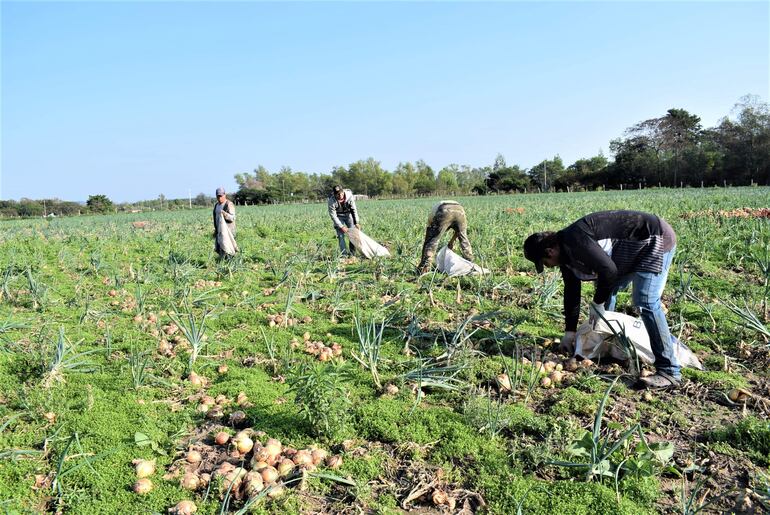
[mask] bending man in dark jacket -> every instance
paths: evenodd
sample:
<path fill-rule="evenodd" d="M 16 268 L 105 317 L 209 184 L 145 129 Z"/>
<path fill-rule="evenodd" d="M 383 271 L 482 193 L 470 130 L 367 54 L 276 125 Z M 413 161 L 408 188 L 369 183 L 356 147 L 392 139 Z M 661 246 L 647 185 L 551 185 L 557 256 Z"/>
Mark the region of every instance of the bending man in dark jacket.
<path fill-rule="evenodd" d="M 590 321 L 595 322 L 606 310 L 614 310 L 617 293 L 633 282 L 632 300 L 641 312 L 641 317 L 648 332 L 655 359 L 656 375 L 641 379 L 647 386 L 658 387 L 677 386 L 681 378 L 680 367 L 662 306 L 661 299 L 676 246 L 676 236 L 670 225 L 662 219 L 652 214 L 630 211 L 605 211 L 587 215 L 559 232 L 541 232 L 530 235 L 524 243 L 525 257 L 535 263 L 538 272 L 542 272 L 544 266 L 559 267 L 565 284 L 564 299 L 565 333 L 562 344 L 574 348 L 575 336 L 580 308 L 581 281 L 596 280 L 596 286 L 593 301 L 590 305 Z"/>
<path fill-rule="evenodd" d="M 338 239 L 339 247 L 341 255 L 348 255 L 345 246 L 345 234 L 351 228 L 355 227 L 360 229 L 360 222 L 354 197 L 351 190 L 345 189 L 338 185 L 332 188 L 332 194 L 328 199 L 327 205 L 329 215 L 332 220 Z M 356 251 L 351 241 L 349 245 L 351 255 Z"/>

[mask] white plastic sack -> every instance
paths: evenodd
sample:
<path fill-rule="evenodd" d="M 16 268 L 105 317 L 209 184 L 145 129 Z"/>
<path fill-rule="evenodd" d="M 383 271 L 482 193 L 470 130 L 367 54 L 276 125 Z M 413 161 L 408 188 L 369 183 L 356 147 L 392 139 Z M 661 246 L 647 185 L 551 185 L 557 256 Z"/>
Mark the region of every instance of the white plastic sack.
<path fill-rule="evenodd" d="M 594 328 L 588 323 L 583 324 L 577 329 L 575 355 L 594 360 L 609 356 L 615 359 L 622 360 L 628 359 L 620 345 L 616 345 L 613 330 L 619 334 L 624 331 L 626 336 L 634 346 L 640 362 L 649 364 L 653 364 L 655 359 L 652 351 L 648 334 L 642 320 L 622 313 L 607 311 L 603 315 L 612 328 L 612 330 L 604 321 L 599 321 Z M 703 369 L 702 365 L 699 360 L 686 345 L 675 338 L 675 352 L 682 367 Z"/>
<path fill-rule="evenodd" d="M 467 260 L 455 253 L 446 246 L 439 250 L 436 256 L 436 264 L 439 272 L 445 273 L 451 277 L 478 274 L 486 274 L 490 272 L 489 270 L 481 267 Z"/>
<path fill-rule="evenodd" d="M 371 259 L 373 257 L 390 257 L 390 253 L 388 249 L 378 243 L 360 230 L 354 227 L 348 230 L 347 234 L 353 246 L 363 254 L 367 259 Z"/>
<path fill-rule="evenodd" d="M 237 244 L 230 230 L 227 226 L 224 216 L 220 214 L 220 216 L 217 231 L 217 242 L 219 247 L 226 255 L 233 256 L 238 250 Z"/>

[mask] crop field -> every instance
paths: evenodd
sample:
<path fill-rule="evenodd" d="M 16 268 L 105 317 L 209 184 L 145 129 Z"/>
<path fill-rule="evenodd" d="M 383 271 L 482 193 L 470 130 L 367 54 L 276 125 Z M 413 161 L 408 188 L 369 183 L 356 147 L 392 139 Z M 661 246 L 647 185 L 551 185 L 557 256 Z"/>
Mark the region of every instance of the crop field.
<path fill-rule="evenodd" d="M 418 278 L 415 273 L 428 213 L 437 199 L 358 201 L 363 231 L 391 249 L 391 259 L 340 259 L 325 203 L 237 208 L 239 256 L 222 262 L 214 258 L 210 210 L 1 222 L 0 240 L 0 507 L 7 513 L 307 513 L 454 513 L 539 514 L 763 512 L 770 509 L 770 357 L 768 311 L 770 262 L 770 188 L 656 190 L 461 198 L 477 263 L 491 270 L 487 275 L 450 278 L 434 272 Z M 559 352 L 556 341 L 563 333 L 562 284 L 557 270 L 537 275 L 520 250 L 525 236 L 538 230 L 559 230 L 587 213 L 608 208 L 653 211 L 671 223 L 679 239 L 664 298 L 671 330 L 697 354 L 706 370 L 685 369 L 682 388 L 672 391 L 634 390 L 633 366 L 623 362 L 575 363 Z M 618 310 L 632 313 L 628 291 L 619 296 Z M 583 290 L 584 321 L 592 285 Z"/>

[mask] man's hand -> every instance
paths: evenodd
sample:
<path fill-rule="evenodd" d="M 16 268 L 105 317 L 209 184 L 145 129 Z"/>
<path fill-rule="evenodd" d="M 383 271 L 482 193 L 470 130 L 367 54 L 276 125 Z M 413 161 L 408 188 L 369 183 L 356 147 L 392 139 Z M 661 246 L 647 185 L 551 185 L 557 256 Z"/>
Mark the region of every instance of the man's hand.
<path fill-rule="evenodd" d="M 361 225 L 359 224 L 355 224 L 355 227 L 359 230 L 361 229 Z"/>
<path fill-rule="evenodd" d="M 566 331 L 561 339 L 559 348 L 564 352 L 568 353 L 571 355 L 573 355 L 575 351 L 576 335 L 576 331 Z"/>
<path fill-rule="evenodd" d="M 347 233 L 349 229 L 345 226 L 343 226 L 340 228 L 343 233 Z"/>
<path fill-rule="evenodd" d="M 590 302 L 589 309 L 589 323 L 593 326 L 604 318 L 605 309 L 602 304 L 598 304 L 594 302 Z"/>

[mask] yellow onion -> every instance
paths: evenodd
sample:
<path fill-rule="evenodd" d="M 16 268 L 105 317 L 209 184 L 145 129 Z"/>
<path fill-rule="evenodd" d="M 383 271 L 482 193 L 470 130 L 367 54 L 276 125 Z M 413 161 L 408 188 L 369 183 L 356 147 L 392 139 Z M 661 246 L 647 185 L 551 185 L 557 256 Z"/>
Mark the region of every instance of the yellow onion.
<path fill-rule="evenodd" d="M 397 395 L 399 391 L 399 388 L 395 385 L 391 383 L 387 383 L 384 389 L 384 390 L 387 395 Z"/>
<path fill-rule="evenodd" d="M 564 367 L 565 371 L 573 372 L 577 370 L 578 368 L 577 360 L 574 358 L 570 358 L 566 363 Z"/>
<path fill-rule="evenodd" d="M 156 469 L 156 465 L 155 460 L 144 460 L 138 459 L 133 461 L 135 468 L 137 478 L 145 478 L 150 476 L 154 473 Z"/>
<path fill-rule="evenodd" d="M 247 419 L 247 415 L 241 410 L 233 412 L 230 416 L 230 421 L 231 425 L 236 426 L 244 425 Z"/>
<path fill-rule="evenodd" d="M 311 452 L 306 450 L 300 450 L 294 455 L 293 460 L 296 465 L 300 466 L 304 466 L 312 464 L 313 460 Z"/>
<path fill-rule="evenodd" d="M 271 456 L 268 452 L 266 448 L 262 447 L 255 448 L 252 460 L 254 462 L 260 462 L 258 461 L 267 462 Z"/>
<path fill-rule="evenodd" d="M 273 467 L 268 466 L 260 471 L 261 476 L 264 482 L 269 484 L 270 483 L 274 483 L 279 477 L 279 472 Z"/>
<path fill-rule="evenodd" d="M 186 454 L 185 458 L 188 463 L 195 464 L 199 463 L 203 460 L 202 459 L 201 453 L 195 450 L 191 450 Z"/>
<path fill-rule="evenodd" d="M 549 373 L 555 370 L 556 364 L 552 361 L 548 361 L 543 364 L 544 371 Z"/>
<path fill-rule="evenodd" d="M 303 340 L 307 342 L 308 341 L 310 341 L 311 337 L 310 333 L 306 331 L 303 335 Z"/>
<path fill-rule="evenodd" d="M 540 383 L 543 388 L 547 388 L 551 386 L 552 384 L 552 380 L 548 377 L 542 377 L 540 381 Z"/>
<path fill-rule="evenodd" d="M 264 450 L 268 457 L 275 458 L 280 455 L 282 451 L 282 447 L 280 442 L 276 440 L 272 439 L 265 444 Z"/>
<path fill-rule="evenodd" d="M 206 413 L 206 418 L 210 419 L 211 420 L 218 420 L 222 418 L 223 418 L 224 414 L 221 408 L 217 406 L 210 408 Z"/>
<path fill-rule="evenodd" d="M 341 467 L 343 462 L 342 457 L 339 455 L 332 455 L 334 456 L 329 456 L 326 460 L 326 466 L 331 469 L 337 469 Z"/>
<path fill-rule="evenodd" d="M 246 435 L 242 435 L 233 439 L 233 444 L 235 445 L 239 452 L 245 454 L 252 450 L 254 443 L 252 439 Z"/>
<path fill-rule="evenodd" d="M 311 453 L 312 460 L 312 464 L 317 465 L 323 461 L 327 457 L 328 453 L 323 449 L 313 449 Z"/>
<path fill-rule="evenodd" d="M 277 467 L 278 472 L 281 477 L 284 477 L 291 473 L 294 469 L 295 465 L 293 461 L 287 458 L 282 460 Z"/>
<path fill-rule="evenodd" d="M 252 460 L 251 467 L 252 465 L 253 470 L 258 471 L 260 471 L 270 466 L 267 462 L 263 461 L 256 461 L 256 462 Z"/>
<path fill-rule="evenodd" d="M 549 377 L 552 382 L 557 384 L 561 382 L 563 378 L 563 374 L 561 371 L 555 370 L 554 371 L 553 370 L 549 376 Z"/>
<path fill-rule="evenodd" d="M 338 357 L 342 355 L 343 350 L 341 345 L 337 343 L 333 343 L 331 347 L 334 357 Z"/>
<path fill-rule="evenodd" d="M 245 477 L 243 481 L 245 484 L 245 492 L 247 496 L 251 497 L 261 492 L 264 488 L 264 483 L 261 474 L 254 472 L 249 472 Z"/>
<path fill-rule="evenodd" d="M 225 461 L 220 464 L 218 468 L 215 472 L 215 475 L 220 476 L 226 476 L 236 468 L 232 463 Z"/>
<path fill-rule="evenodd" d="M 149 492 L 153 489 L 153 485 L 150 479 L 146 478 L 140 478 L 134 483 L 133 487 L 133 491 L 138 494 L 143 495 Z"/>
<path fill-rule="evenodd" d="M 182 487 L 188 490 L 194 491 L 198 489 L 201 485 L 201 481 L 198 475 L 192 472 L 188 472 L 184 474 L 184 475 L 180 483 Z"/>
<path fill-rule="evenodd" d="M 46 412 L 43 416 L 47 421 L 47 422 L 51 424 L 55 423 L 56 419 L 56 414 L 53 412 Z"/>
<path fill-rule="evenodd" d="M 197 512 L 197 507 L 193 501 L 187 500 L 180 501 L 176 506 L 168 510 L 170 515 L 191 515 Z"/>
<path fill-rule="evenodd" d="M 733 402 L 737 403 L 738 402 L 744 402 L 748 400 L 753 395 L 749 391 L 742 388 L 733 388 L 728 394 L 729 399 Z"/>
<path fill-rule="evenodd" d="M 238 486 L 247 473 L 246 469 L 240 467 L 236 467 L 230 472 L 226 475 L 222 485 L 225 491 L 230 490 L 235 490 Z"/>
<path fill-rule="evenodd" d="M 500 392 L 511 392 L 512 388 L 509 376 L 503 373 L 504 374 L 500 374 L 496 377 L 496 381 Z"/>
<path fill-rule="evenodd" d="M 229 369 L 227 365 L 225 364 L 223 364 L 219 366 L 217 370 L 219 374 L 225 374 L 227 373 Z"/>
<path fill-rule="evenodd" d="M 244 392 L 239 392 L 239 393 L 236 399 L 236 404 L 240 406 L 243 406 L 248 400 L 248 398 Z"/>
<path fill-rule="evenodd" d="M 215 400 L 216 404 L 221 405 L 226 404 L 228 403 L 228 399 L 224 394 L 220 394 L 219 396 L 218 394 Z"/>
<path fill-rule="evenodd" d="M 448 499 L 448 495 L 443 490 L 435 489 L 432 495 L 432 500 L 435 505 L 442 505 L 447 504 Z"/>
<path fill-rule="evenodd" d="M 228 433 L 220 431 L 216 434 L 214 439 L 217 445 L 226 445 L 230 438 L 230 436 Z"/>
<path fill-rule="evenodd" d="M 267 495 L 272 499 L 278 498 L 279 497 L 283 495 L 285 491 L 284 487 L 280 485 L 273 485 L 268 491 Z"/>
<path fill-rule="evenodd" d="M 193 371 L 192 370 L 188 376 L 188 379 L 191 384 L 195 386 L 202 386 L 204 383 L 204 379 L 199 375 Z"/>
<path fill-rule="evenodd" d="M 327 362 L 331 360 L 333 356 L 333 353 L 331 349 L 327 347 L 323 347 L 319 355 L 318 359 L 323 362 Z"/>

